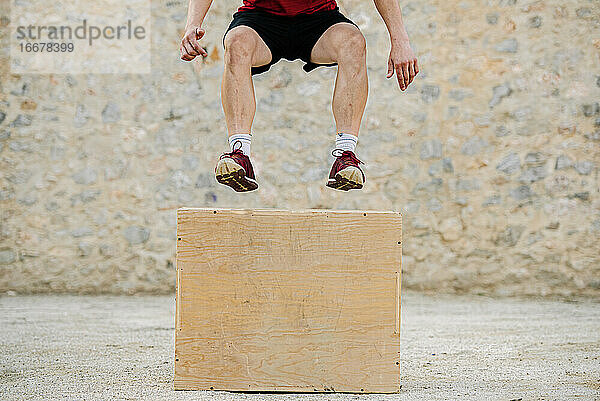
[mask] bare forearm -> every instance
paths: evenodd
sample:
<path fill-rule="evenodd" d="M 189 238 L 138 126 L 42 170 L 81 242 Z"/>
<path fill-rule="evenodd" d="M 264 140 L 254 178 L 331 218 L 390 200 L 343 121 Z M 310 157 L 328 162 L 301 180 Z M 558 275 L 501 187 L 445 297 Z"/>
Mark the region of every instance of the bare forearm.
<path fill-rule="evenodd" d="M 212 0 L 189 0 L 188 13 L 186 26 L 186 30 L 194 26 L 201 26 L 204 19 L 212 3 Z"/>
<path fill-rule="evenodd" d="M 397 0 L 373 0 L 378 11 L 385 23 L 392 41 L 408 41 L 408 36 L 405 29 L 403 21 L 400 7 Z"/>

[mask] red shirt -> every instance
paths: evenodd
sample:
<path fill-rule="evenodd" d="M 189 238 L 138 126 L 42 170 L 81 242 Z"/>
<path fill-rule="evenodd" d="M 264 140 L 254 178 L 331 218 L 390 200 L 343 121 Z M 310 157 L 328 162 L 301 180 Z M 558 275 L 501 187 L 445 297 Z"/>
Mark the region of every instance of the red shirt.
<path fill-rule="evenodd" d="M 238 11 L 242 11 L 256 9 L 279 15 L 288 16 L 292 16 L 300 14 L 311 14 L 318 11 L 330 10 L 334 10 L 337 6 L 336 0 L 243 0 L 243 5 L 238 8 Z"/>

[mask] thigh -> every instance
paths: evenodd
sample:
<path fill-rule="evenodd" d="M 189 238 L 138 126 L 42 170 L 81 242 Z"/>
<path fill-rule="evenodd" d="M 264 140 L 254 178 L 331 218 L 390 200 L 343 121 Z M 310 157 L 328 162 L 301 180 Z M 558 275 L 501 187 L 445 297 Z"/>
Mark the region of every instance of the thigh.
<path fill-rule="evenodd" d="M 311 52 L 310 59 L 311 62 L 317 64 L 324 64 L 337 63 L 338 59 L 339 50 L 342 44 L 352 35 L 362 35 L 358 27 L 348 22 L 339 22 L 329 27 L 321 36 L 315 44 Z"/>
<path fill-rule="evenodd" d="M 225 48 L 237 45 L 241 43 L 249 47 L 252 53 L 252 66 L 262 66 L 270 63 L 272 59 L 272 55 L 271 51 L 265 42 L 255 30 L 249 26 L 243 25 L 238 25 L 228 30 L 224 37 Z"/>

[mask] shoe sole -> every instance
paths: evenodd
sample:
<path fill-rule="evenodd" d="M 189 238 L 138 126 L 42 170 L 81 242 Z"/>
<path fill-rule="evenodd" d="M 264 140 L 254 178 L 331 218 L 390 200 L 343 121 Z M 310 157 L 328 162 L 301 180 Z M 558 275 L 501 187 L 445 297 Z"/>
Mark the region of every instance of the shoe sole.
<path fill-rule="evenodd" d="M 358 168 L 350 166 L 340 171 L 336 174 L 334 179 L 329 179 L 327 185 L 329 187 L 338 190 L 347 191 L 353 189 L 362 189 L 363 185 L 363 179 L 361 171 Z"/>
<path fill-rule="evenodd" d="M 257 189 L 258 185 L 256 181 L 246 176 L 246 173 L 243 167 L 231 159 L 227 158 L 219 160 L 216 169 L 216 180 L 222 184 L 230 187 L 237 192 L 249 192 Z"/>

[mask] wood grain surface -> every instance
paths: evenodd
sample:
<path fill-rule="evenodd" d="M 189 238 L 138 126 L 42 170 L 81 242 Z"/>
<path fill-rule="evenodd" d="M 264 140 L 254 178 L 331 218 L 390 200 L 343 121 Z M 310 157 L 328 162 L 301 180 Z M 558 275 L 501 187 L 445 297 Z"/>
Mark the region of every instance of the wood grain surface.
<path fill-rule="evenodd" d="M 239 391 L 350 392 L 372 392 L 393 393 L 399 390 L 401 233 L 401 214 L 396 212 L 311 210 L 305 211 L 209 209 L 182 208 L 177 211 L 177 277 L 175 359 L 175 389 L 205 389 Z"/>

